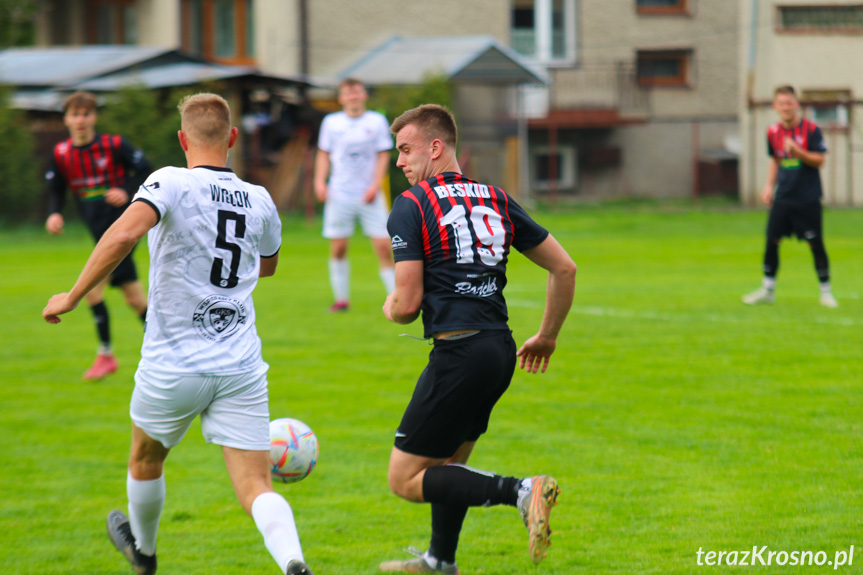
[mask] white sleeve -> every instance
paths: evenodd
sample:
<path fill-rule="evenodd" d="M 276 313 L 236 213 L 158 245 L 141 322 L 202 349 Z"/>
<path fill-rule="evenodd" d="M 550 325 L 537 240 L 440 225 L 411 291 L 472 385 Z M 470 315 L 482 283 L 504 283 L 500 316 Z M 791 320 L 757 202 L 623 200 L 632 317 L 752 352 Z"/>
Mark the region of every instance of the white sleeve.
<path fill-rule="evenodd" d="M 138 189 L 131 201 L 144 201 L 156 211 L 160 222 L 170 210 L 174 199 L 176 185 L 173 184 L 174 179 L 170 173 L 168 168 L 162 168 L 152 173 Z"/>
<path fill-rule="evenodd" d="M 259 247 L 259 253 L 261 257 L 272 257 L 279 251 L 281 244 L 281 236 L 282 224 L 275 204 L 271 201 L 269 207 L 269 212 L 268 217 L 265 223 L 265 227 Z"/>
<path fill-rule="evenodd" d="M 318 140 L 318 148 L 323 151 L 329 153 L 331 152 L 332 145 L 330 131 L 331 115 L 326 115 L 323 120 L 319 131 Z"/>
<path fill-rule="evenodd" d="M 393 141 L 389 124 L 385 116 L 379 114 L 381 125 L 378 136 L 376 140 L 376 147 L 378 152 L 391 150 L 393 147 Z"/>

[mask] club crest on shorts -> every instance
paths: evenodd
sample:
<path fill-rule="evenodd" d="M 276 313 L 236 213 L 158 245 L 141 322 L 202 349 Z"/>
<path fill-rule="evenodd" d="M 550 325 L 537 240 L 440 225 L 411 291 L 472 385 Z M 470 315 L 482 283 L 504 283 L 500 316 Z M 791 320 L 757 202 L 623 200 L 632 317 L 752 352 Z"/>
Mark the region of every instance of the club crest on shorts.
<path fill-rule="evenodd" d="M 218 343 L 223 341 L 235 334 L 241 325 L 246 323 L 247 311 L 242 301 L 218 295 L 210 295 L 197 305 L 193 315 L 193 323 L 198 334 L 207 339 Z"/>

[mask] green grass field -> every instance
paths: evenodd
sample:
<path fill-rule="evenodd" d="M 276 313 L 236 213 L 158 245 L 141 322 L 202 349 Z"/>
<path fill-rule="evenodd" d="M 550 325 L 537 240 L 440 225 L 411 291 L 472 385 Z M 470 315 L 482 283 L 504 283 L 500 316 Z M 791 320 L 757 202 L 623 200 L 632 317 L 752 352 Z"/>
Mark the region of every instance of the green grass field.
<path fill-rule="evenodd" d="M 863 573 L 863 401 L 861 397 L 863 341 L 863 211 L 827 211 L 826 234 L 838 310 L 821 308 L 809 249 L 795 241 L 783 244 L 777 304 L 753 309 L 740 304 L 740 295 L 758 286 L 765 213 L 722 206 L 640 204 L 582 207 L 535 215 L 567 248 L 579 266 L 575 303 L 546 375 L 516 374 L 471 462 L 473 466 L 509 475 L 554 474 L 564 489 L 552 518 L 553 542 L 548 559 L 535 569 L 526 552 L 526 533 L 515 510 L 501 507 L 471 510 L 466 521 L 458 559 L 463 574 L 671 574 L 749 571 L 740 567 L 698 567 L 696 551 L 741 551 L 764 546 L 773 551 L 825 551 L 827 559 L 855 544 L 854 564 L 838 572 Z M 51 294 L 70 288 L 92 247 L 82 228 L 74 226 L 57 239 L 38 229 L 0 231 L 2 326 L 0 337 L 0 572 L 19 574 L 122 574 L 131 572 L 105 536 L 104 518 L 110 509 L 125 507 L 125 468 L 129 439 L 128 403 L 142 336 L 139 323 L 115 290 L 108 298 L 120 371 L 101 384 L 79 380 L 95 354 L 95 335 L 88 309 L 79 309 L 58 326 L 44 324 L 39 313 Z M 430 347 L 400 334 L 420 335 L 420 325 L 400 326 L 386 322 L 380 311 L 384 296 L 369 245 L 359 236 L 352 244 L 352 311 L 341 315 L 328 315 L 327 246 L 316 223 L 287 217 L 278 275 L 261 281 L 256 296 L 259 330 L 270 369 L 271 415 L 301 418 L 317 432 L 321 448 L 319 465 L 305 482 L 277 488 L 293 505 L 308 562 L 318 575 L 374 573 L 380 560 L 409 557 L 400 550 L 409 545 L 425 548 L 429 535 L 429 507 L 403 502 L 387 491 L 386 472 L 393 434 Z M 218 448 L 203 443 L 197 423 L 166 463 L 168 494 L 159 535 L 160 574 L 274 574 L 278 572 L 253 524 L 236 502 Z M 514 255 L 507 290 L 512 328 L 519 343 L 537 330 L 543 304 L 545 276 L 520 255 Z M 808 573 L 833 571 L 831 566 L 782 567 L 755 567 L 757 573 Z M 146 247 L 138 251 L 139 268 L 146 269 Z"/>

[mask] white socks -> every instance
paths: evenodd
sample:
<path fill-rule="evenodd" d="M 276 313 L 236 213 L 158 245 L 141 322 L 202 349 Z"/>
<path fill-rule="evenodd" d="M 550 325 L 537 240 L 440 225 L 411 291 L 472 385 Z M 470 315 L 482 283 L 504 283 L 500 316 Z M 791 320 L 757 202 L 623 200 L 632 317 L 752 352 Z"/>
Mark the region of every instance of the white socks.
<path fill-rule="evenodd" d="M 268 492 L 260 495 L 254 500 L 251 510 L 253 519 L 264 538 L 265 545 L 272 556 L 280 567 L 282 572 L 286 571 L 289 560 L 298 559 L 305 562 L 302 551 L 294 518 L 290 505 L 281 495 L 274 492 Z"/>
<path fill-rule="evenodd" d="M 386 291 L 388 295 L 393 293 L 395 289 L 395 268 L 393 267 L 379 269 L 379 275 L 385 287 Z"/>
<path fill-rule="evenodd" d="M 346 259 L 329 259 L 329 270 L 331 287 L 334 296 L 335 302 L 349 302 L 349 282 L 350 272 L 349 261 Z"/>
<path fill-rule="evenodd" d="M 776 281 L 777 281 L 775 277 L 767 277 L 763 277 L 762 285 L 766 290 L 771 291 L 775 290 L 776 285 Z"/>
<path fill-rule="evenodd" d="M 349 259 L 330 259 L 328 263 L 331 287 L 335 302 L 349 302 L 350 268 Z M 395 289 L 395 267 L 379 268 L 379 275 L 381 280 L 385 287 L 387 294 L 391 294 Z"/>
<path fill-rule="evenodd" d="M 135 538 L 138 550 L 145 555 L 151 555 L 155 554 L 157 534 L 160 516 L 166 498 L 166 488 L 164 475 L 155 480 L 136 480 L 127 472 L 127 489 L 129 520 L 132 533 Z"/>

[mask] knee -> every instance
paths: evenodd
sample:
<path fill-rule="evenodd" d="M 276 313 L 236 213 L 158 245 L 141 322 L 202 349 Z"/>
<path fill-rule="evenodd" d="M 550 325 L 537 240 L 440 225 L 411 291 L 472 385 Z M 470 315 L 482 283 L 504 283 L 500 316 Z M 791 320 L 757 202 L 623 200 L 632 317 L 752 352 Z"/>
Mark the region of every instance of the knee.
<path fill-rule="evenodd" d="M 131 307 L 138 313 L 143 313 L 147 306 L 146 299 L 142 294 L 132 294 L 126 296 L 126 303 Z"/>
<path fill-rule="evenodd" d="M 152 480 L 157 479 L 162 476 L 163 470 L 163 462 L 156 460 L 147 458 L 141 459 L 132 458 L 129 462 L 128 468 L 132 477 L 137 480 Z"/>
<path fill-rule="evenodd" d="M 390 490 L 399 497 L 408 501 L 417 502 L 422 502 L 422 482 L 421 477 L 417 476 L 412 478 L 408 478 L 391 470 L 388 475 L 388 481 Z"/>

